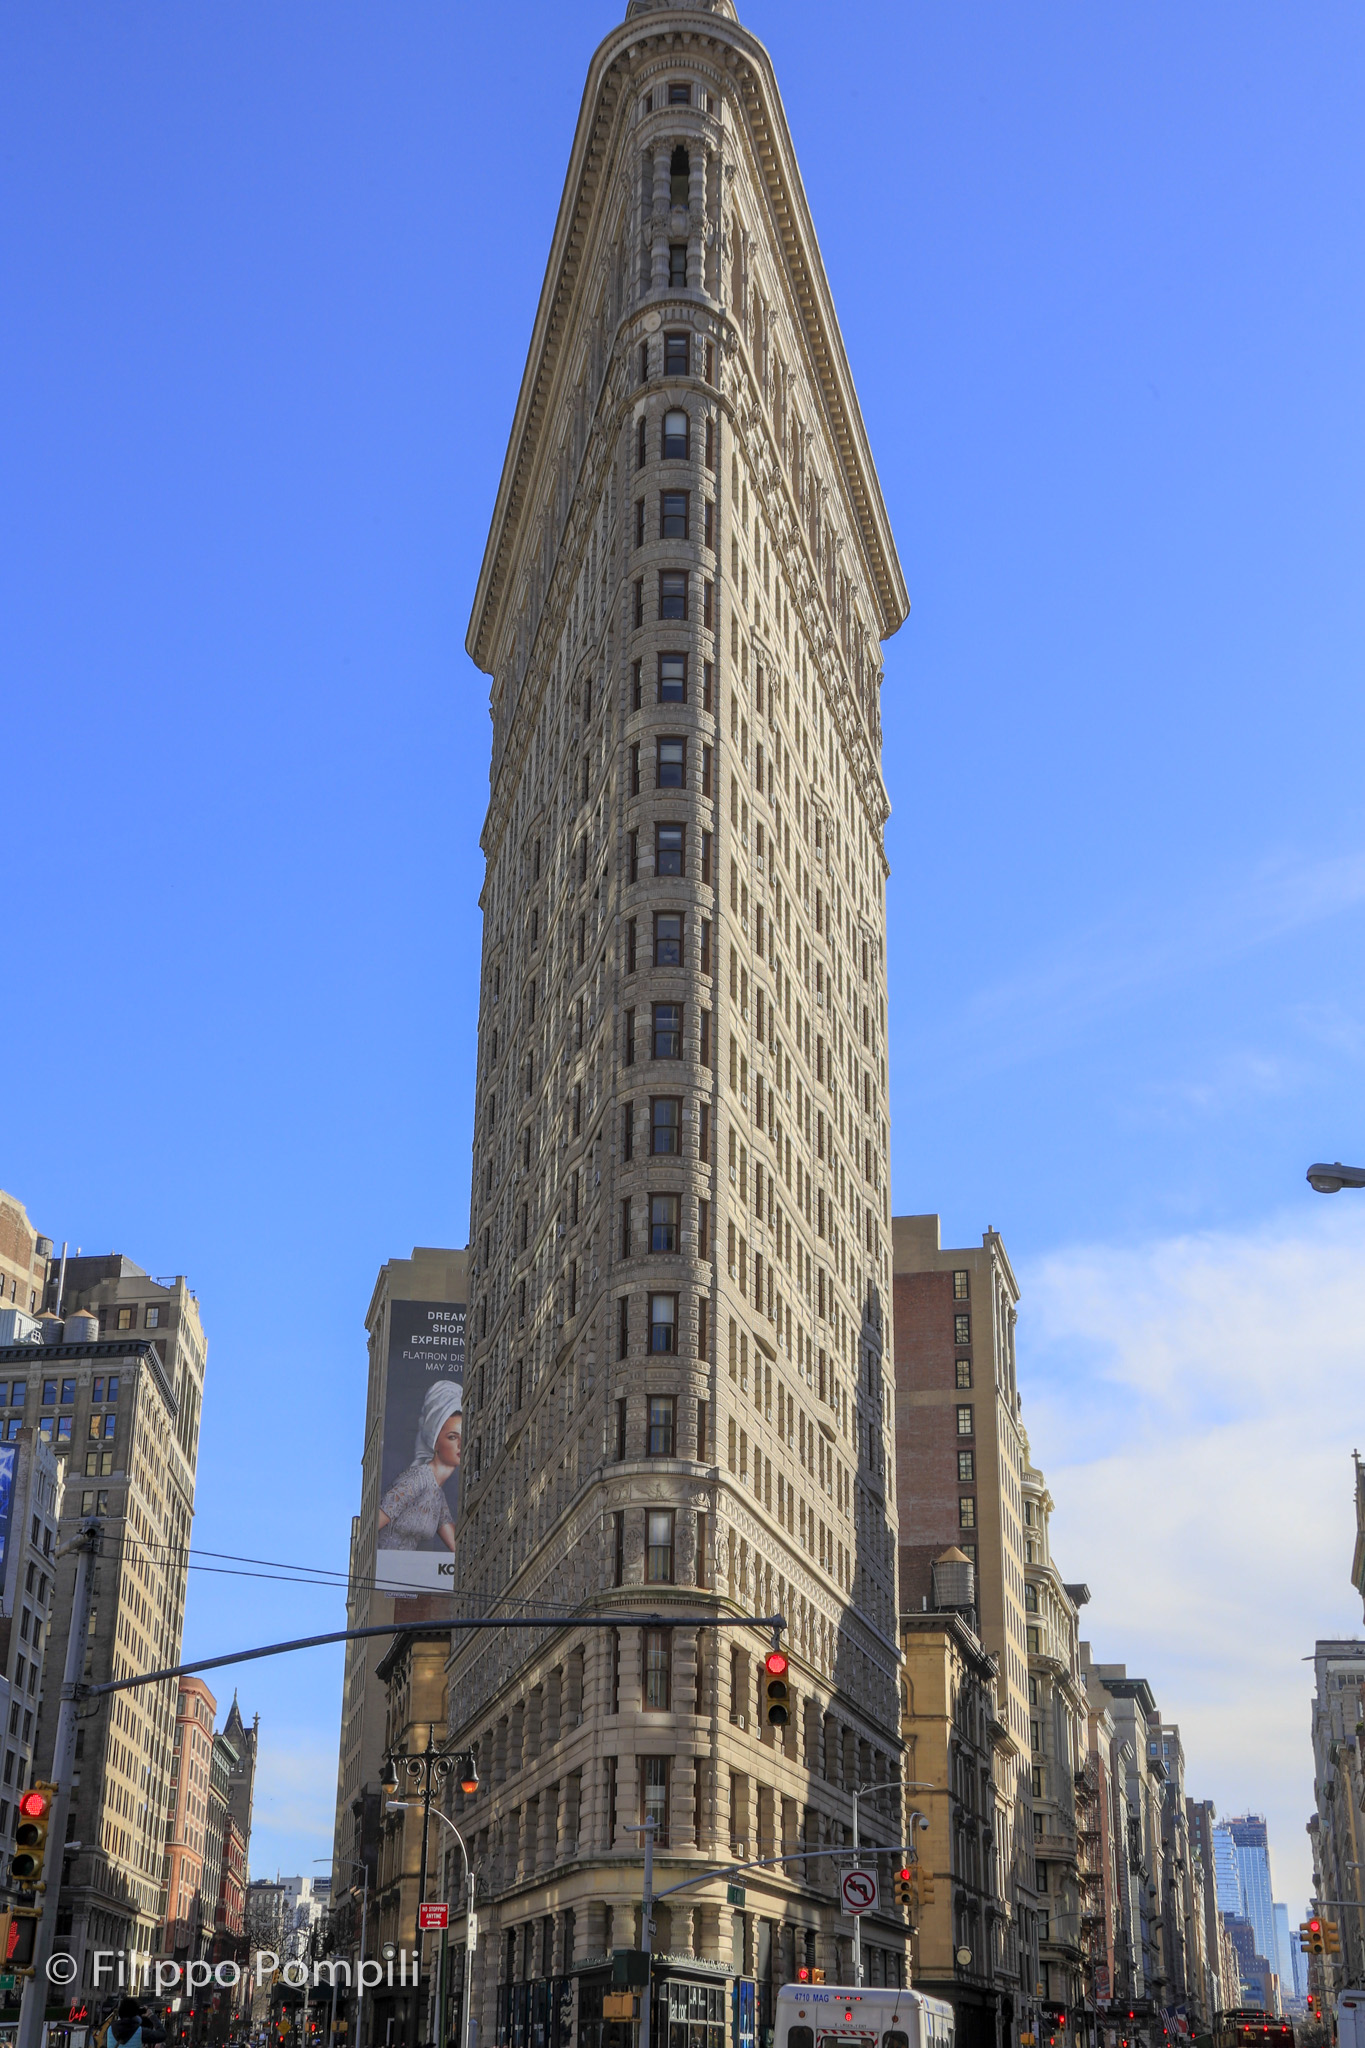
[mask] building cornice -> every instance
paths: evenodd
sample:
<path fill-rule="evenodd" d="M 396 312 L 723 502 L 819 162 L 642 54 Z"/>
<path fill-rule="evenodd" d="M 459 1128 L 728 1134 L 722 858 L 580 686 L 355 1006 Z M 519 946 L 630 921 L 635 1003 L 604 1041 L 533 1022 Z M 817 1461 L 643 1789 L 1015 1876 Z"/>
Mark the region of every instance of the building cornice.
<path fill-rule="evenodd" d="M 469 624 L 465 647 L 479 668 L 492 674 L 516 564 L 520 525 L 541 460 L 543 434 L 572 308 L 597 238 L 591 231 L 603 177 L 614 160 L 614 138 L 637 69 L 654 54 L 700 44 L 731 74 L 744 114 L 756 175 L 765 189 L 788 271 L 792 300 L 826 416 L 826 427 L 869 571 L 869 587 L 879 608 L 878 634 L 889 637 L 908 615 L 909 601 L 770 58 L 758 39 L 715 12 L 682 8 L 637 16 L 605 37 L 591 62 Z"/>

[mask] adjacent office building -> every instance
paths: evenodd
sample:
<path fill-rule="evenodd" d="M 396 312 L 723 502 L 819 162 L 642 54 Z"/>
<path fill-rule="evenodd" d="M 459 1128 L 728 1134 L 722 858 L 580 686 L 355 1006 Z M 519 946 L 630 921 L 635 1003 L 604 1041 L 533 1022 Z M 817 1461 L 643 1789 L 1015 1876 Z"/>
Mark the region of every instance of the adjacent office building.
<path fill-rule="evenodd" d="M 1315 1643 L 1314 1662 L 1315 1691 L 1310 1712 L 1314 1767 L 1315 1819 L 1309 1830 L 1314 1852 L 1314 1901 L 1351 1902 L 1320 1909 L 1338 1925 L 1341 1950 L 1339 1958 L 1313 1958 L 1314 1985 L 1332 1999 L 1341 1986 L 1365 1984 L 1365 1774 L 1357 1730 L 1365 1715 L 1365 1643 L 1357 1639 L 1328 1639 Z"/>
<path fill-rule="evenodd" d="M 1042 1617 L 1026 1607 L 1026 1585 L 1037 1603 L 1056 1575 L 1042 1570 L 1042 1535 L 1025 1520 L 1025 1476 L 1029 1462 L 1014 1361 L 1018 1286 L 1000 1235 L 987 1229 L 979 1246 L 944 1250 L 937 1215 L 894 1218 L 895 1414 L 901 1602 L 907 1613 L 935 1606 L 934 1560 L 951 1544 L 971 1563 L 979 1638 L 996 1662 L 998 1711 L 1003 1734 L 995 1753 L 1002 1816 L 995 1846 L 1006 1909 L 992 1926 L 990 1968 L 1001 2004 L 1001 2024 L 1028 2030 L 1040 1997 L 1040 1915 L 1048 1912 L 1036 1889 L 1034 1769 L 1034 1732 L 1043 1728 L 1030 1696 L 1040 1690 L 1030 1657 L 1041 1653 Z M 1029 1512 L 1036 1517 L 1039 1497 L 1031 1491 Z M 1057 1580 L 1063 1605 L 1071 1597 Z"/>
<path fill-rule="evenodd" d="M 468 1254 L 463 1250 L 417 1247 L 408 1259 L 389 1259 L 378 1273 L 366 1316 L 368 1368 L 360 1511 L 352 1520 L 346 1625 L 354 1628 L 443 1618 L 452 1614 L 452 1577 L 441 1591 L 403 1590 L 391 1577 L 377 1578 L 379 1524 L 386 1434 L 402 1440 L 401 1464 L 411 1456 L 413 1425 L 400 1385 L 412 1312 L 457 1311 L 462 1320 L 468 1296 Z M 334 1833 L 332 1929 L 339 1951 L 357 1953 L 363 1924 L 374 1939 L 381 1820 L 380 1778 L 390 1737 L 386 1719 L 386 1688 L 381 1669 L 393 1639 L 382 1636 L 346 1644 Z"/>
<path fill-rule="evenodd" d="M 901 1755 L 891 1388 L 883 1363 L 890 1262 L 880 642 L 904 620 L 907 597 L 769 57 L 725 0 L 633 0 L 592 61 L 468 635 L 470 654 L 491 679 L 492 747 L 471 1220 L 470 1330 L 455 1582 L 468 1600 L 623 1615 L 620 1626 L 456 1642 L 450 1673 L 452 1734 L 478 1746 L 483 1784 L 461 1813 L 488 1881 L 475 1989 L 481 2037 L 547 2010 L 557 1980 L 577 1976 L 579 2043 L 599 2048 L 610 1950 L 638 1944 L 642 1826 L 653 1826 L 660 1888 L 701 1864 L 842 1848 L 851 1822 L 848 1788 L 895 1776 Z M 757 1980 L 755 2024 L 770 2025 L 773 1986 L 808 1965 L 846 1981 L 850 1942 L 829 1857 L 749 1873 L 742 1904 L 714 1880 L 658 1906 L 658 2020 L 668 2039 L 721 2040 L 731 1978 Z M 765 1719 L 762 1629 L 698 1629 L 695 1613 L 785 1615 L 794 1706 L 783 1730 Z M 872 1981 L 904 1976 L 906 1924 L 890 1899 L 863 1924 Z M 900 1813 L 880 1794 L 867 1819 L 898 1844 Z"/>
<path fill-rule="evenodd" d="M 176 1663 L 180 1657 L 206 1348 L 197 1302 L 183 1277 L 156 1281 L 120 1254 L 66 1260 L 61 1318 L 55 1314 L 58 1273 L 49 1257 L 41 1341 L 0 1347 L 0 1379 L 7 1397 L 0 1421 L 32 1427 L 65 1474 L 58 1534 L 67 1541 L 94 1515 L 105 1524 L 101 1556 L 92 1571 L 93 1607 L 83 1675 L 99 1680 Z M 101 1699 L 79 1728 L 68 1838 L 81 1846 L 63 1861 L 57 1940 L 78 1958 L 81 1988 L 90 1987 L 88 1954 L 94 1947 L 150 1949 L 164 1914 L 163 1879 L 176 1715 L 175 1680 Z M 63 1645 L 68 1631 L 75 1574 L 74 1553 L 58 1561 L 49 1594 L 50 1640 Z M 59 1698 L 50 1673 L 38 1707 L 34 1769 L 40 1777 L 50 1771 Z"/>

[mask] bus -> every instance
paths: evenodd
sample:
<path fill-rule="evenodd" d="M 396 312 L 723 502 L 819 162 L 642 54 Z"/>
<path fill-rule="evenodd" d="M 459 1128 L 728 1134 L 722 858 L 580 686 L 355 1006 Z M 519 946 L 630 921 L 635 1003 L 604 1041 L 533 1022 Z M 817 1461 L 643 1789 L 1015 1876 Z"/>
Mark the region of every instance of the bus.
<path fill-rule="evenodd" d="M 954 2048 L 954 2015 L 951 2005 L 908 1988 L 882 1987 L 850 1988 L 811 1982 L 781 1985 L 777 1996 L 773 2048 Z"/>
<path fill-rule="evenodd" d="M 1213 2030 L 1213 2048 L 1294 2048 L 1294 2036 L 1292 2026 L 1288 2020 L 1276 2017 L 1259 2008 L 1237 2008 L 1215 2014 Z"/>

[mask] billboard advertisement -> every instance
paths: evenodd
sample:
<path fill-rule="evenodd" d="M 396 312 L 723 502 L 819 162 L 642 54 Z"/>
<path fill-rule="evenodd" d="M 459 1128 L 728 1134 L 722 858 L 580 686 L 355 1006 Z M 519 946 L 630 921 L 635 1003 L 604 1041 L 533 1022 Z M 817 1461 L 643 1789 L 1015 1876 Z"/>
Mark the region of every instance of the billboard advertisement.
<path fill-rule="evenodd" d="M 380 1493 L 375 1577 L 380 1589 L 415 1593 L 452 1590 L 454 1531 L 459 1505 L 466 1314 L 465 1303 L 392 1300 L 390 1304 L 386 1394 L 382 1428 Z"/>
<path fill-rule="evenodd" d="M 13 1445 L 0 1446 L 0 1586 L 5 1578 L 4 1563 L 7 1550 L 13 1509 L 16 1474 L 17 1447 Z"/>

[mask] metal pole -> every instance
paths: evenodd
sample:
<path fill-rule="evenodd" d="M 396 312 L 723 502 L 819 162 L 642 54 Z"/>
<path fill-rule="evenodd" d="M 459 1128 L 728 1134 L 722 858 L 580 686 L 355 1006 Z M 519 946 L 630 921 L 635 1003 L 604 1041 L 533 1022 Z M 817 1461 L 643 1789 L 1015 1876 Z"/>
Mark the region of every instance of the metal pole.
<path fill-rule="evenodd" d="M 853 1939 L 853 1976 L 855 1986 L 861 1988 L 863 1983 L 861 1939 L 861 1915 L 855 1915 Z M 859 1791 L 855 1789 L 851 1793 L 852 1805 L 852 1845 L 856 1864 L 859 1848 Z"/>
<path fill-rule="evenodd" d="M 647 1960 L 646 1975 L 642 1996 L 639 2048 L 650 2048 L 652 1983 L 651 1978 L 653 1890 L 653 1852 L 656 1821 L 651 1815 L 646 1820 L 642 1829 L 645 1838 L 644 1858 L 642 1933 L 642 1948 Z"/>
<path fill-rule="evenodd" d="M 422 1957 L 421 1914 L 426 1888 L 432 1780 L 432 1763 L 435 1753 L 430 1725 L 424 1759 L 423 1820 L 421 1844 L 417 1910 L 417 1924 L 414 1940 L 413 1963 L 413 1982 L 414 2040 L 411 2048 L 419 2048 L 420 2036 L 417 2032 L 421 2011 L 421 1973 Z"/>
<path fill-rule="evenodd" d="M 90 1522 L 80 1532 L 68 1636 L 53 1752 L 52 1779 L 55 1785 L 49 1826 L 49 1859 L 55 1866 L 47 1882 L 36 1938 L 32 1975 L 25 1979 L 16 2048 L 40 2048 L 44 2030 L 47 1984 L 47 1964 L 51 1955 L 61 1889 L 60 1877 L 75 1753 L 77 1691 L 87 1643 L 90 1603 L 90 1563 L 103 1529 L 98 1522 Z"/>
<path fill-rule="evenodd" d="M 367 1936 L 368 1876 L 368 1865 L 361 1864 L 363 1878 L 360 1959 L 362 1965 L 366 1958 Z M 357 1985 L 356 2008 L 356 2048 L 363 2048 L 364 1984 L 361 1980 Z M 362 1976 L 358 1970 L 357 1977 Z"/>
<path fill-rule="evenodd" d="M 474 1882 L 472 1869 L 462 1837 L 460 1838 L 466 1873 L 466 1925 L 463 1967 L 463 1999 L 461 2017 L 461 2048 L 474 2048 L 475 2036 L 472 2009 L 473 1983 L 473 1960 L 478 1928 L 474 1897 Z"/>
<path fill-rule="evenodd" d="M 446 2033 L 446 2009 L 448 1942 L 448 1924 L 441 1932 L 441 1939 L 439 1948 L 436 2017 L 433 2037 L 435 2048 L 444 2048 Z"/>

